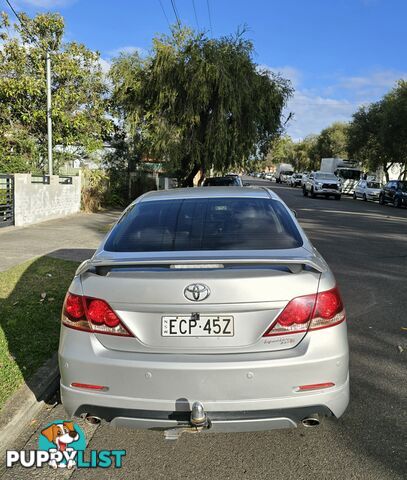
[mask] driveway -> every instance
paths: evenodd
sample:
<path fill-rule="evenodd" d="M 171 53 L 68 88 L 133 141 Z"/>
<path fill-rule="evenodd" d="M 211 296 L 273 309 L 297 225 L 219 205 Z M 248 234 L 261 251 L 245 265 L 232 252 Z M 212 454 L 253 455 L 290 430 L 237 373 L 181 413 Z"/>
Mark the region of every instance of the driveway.
<path fill-rule="evenodd" d="M 107 232 L 108 226 L 118 218 L 120 211 L 105 211 L 105 212 L 89 214 L 80 213 L 63 218 L 44 222 L 26 227 L 14 227 L 0 228 L 0 271 L 3 271 L 34 257 L 48 255 L 58 258 L 77 261 L 82 261 L 90 257 Z"/>

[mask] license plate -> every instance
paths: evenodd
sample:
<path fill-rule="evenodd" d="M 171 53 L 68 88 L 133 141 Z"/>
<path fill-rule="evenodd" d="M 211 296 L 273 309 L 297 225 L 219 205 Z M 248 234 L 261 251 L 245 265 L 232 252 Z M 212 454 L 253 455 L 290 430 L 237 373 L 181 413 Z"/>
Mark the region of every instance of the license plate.
<path fill-rule="evenodd" d="M 192 337 L 215 337 L 234 336 L 234 325 L 232 316 L 192 315 L 187 316 L 162 316 L 162 336 Z"/>

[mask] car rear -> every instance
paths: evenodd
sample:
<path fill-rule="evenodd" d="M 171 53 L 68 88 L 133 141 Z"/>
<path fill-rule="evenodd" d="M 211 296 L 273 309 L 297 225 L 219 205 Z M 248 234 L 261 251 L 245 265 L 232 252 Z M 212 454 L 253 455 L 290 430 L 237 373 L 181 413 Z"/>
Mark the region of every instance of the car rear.
<path fill-rule="evenodd" d="M 346 408 L 349 394 L 348 350 L 344 307 L 332 273 L 303 233 L 293 215 L 278 197 L 266 189 L 229 188 L 191 189 L 147 194 L 130 206 L 91 260 L 80 267 L 67 293 L 63 312 L 59 355 L 61 374 L 61 394 L 64 406 L 69 415 L 86 415 L 111 421 L 113 425 L 163 429 L 189 424 L 193 402 L 200 402 L 209 420 L 208 431 L 230 431 L 263 430 L 296 426 L 300 421 L 323 415 L 341 416 Z"/>

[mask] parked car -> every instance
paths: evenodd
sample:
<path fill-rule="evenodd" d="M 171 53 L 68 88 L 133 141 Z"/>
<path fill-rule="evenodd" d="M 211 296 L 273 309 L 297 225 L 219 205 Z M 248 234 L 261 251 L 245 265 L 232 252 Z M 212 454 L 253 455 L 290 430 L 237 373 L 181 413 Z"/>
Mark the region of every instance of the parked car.
<path fill-rule="evenodd" d="M 264 178 L 267 180 L 271 181 L 273 178 L 273 174 L 271 173 L 266 173 Z"/>
<path fill-rule="evenodd" d="M 388 203 L 392 203 L 395 207 L 407 206 L 407 180 L 392 180 L 387 183 L 383 188 L 380 193 L 379 198 L 379 203 L 383 205 Z"/>
<path fill-rule="evenodd" d="M 242 187 L 243 183 L 240 176 L 236 175 L 227 175 L 229 176 L 221 177 L 214 177 L 206 178 L 202 184 L 203 187 L 216 186 L 238 186 Z"/>
<path fill-rule="evenodd" d="M 376 181 L 360 180 L 356 186 L 353 195 L 353 199 L 361 198 L 365 201 L 370 200 L 378 200 L 382 187 L 381 183 Z"/>
<path fill-rule="evenodd" d="M 59 352 L 62 401 L 68 416 L 83 416 L 90 421 L 103 419 L 115 426 L 168 430 L 167 436 L 186 429 L 232 432 L 318 425 L 323 416 L 341 417 L 349 402 L 348 347 L 345 309 L 333 274 L 321 256 L 313 247 L 291 211 L 275 193 L 265 188 L 232 188 L 185 189 L 154 191 L 139 197 L 128 207 L 92 257 L 78 268 L 64 301 Z"/>
<path fill-rule="evenodd" d="M 309 173 L 307 172 L 303 173 L 302 174 L 301 183 L 301 187 L 303 187 L 304 186 L 306 181 L 308 178 Z"/>
<path fill-rule="evenodd" d="M 291 180 L 292 174 L 290 173 L 285 173 L 287 174 L 282 174 L 280 175 L 281 183 L 285 183 L 289 185 Z"/>
<path fill-rule="evenodd" d="M 333 174 L 319 171 L 310 173 L 304 185 L 303 190 L 303 195 L 307 197 L 309 193 L 312 198 L 323 195 L 327 198 L 332 195 L 336 200 L 341 200 L 341 183 L 339 179 Z"/>
<path fill-rule="evenodd" d="M 294 173 L 291 177 L 289 181 L 289 185 L 293 187 L 299 186 L 301 185 L 302 175 L 303 174 L 298 173 Z"/>

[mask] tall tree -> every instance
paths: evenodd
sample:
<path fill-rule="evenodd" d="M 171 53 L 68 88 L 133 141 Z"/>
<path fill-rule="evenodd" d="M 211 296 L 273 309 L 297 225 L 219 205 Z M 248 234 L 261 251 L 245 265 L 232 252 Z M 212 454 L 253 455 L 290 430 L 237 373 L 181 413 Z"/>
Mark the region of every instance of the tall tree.
<path fill-rule="evenodd" d="M 296 158 L 295 145 L 291 137 L 287 135 L 283 135 L 273 141 L 270 149 L 268 153 L 266 158 L 265 165 L 269 167 L 273 164 L 275 165 L 283 162 L 292 164 L 296 163 Z"/>
<path fill-rule="evenodd" d="M 47 135 L 46 120 L 46 88 L 45 57 L 46 51 L 51 51 L 52 67 L 52 95 L 53 107 L 52 112 L 54 144 L 59 147 L 55 152 L 55 162 L 61 161 L 77 149 L 84 155 L 100 147 L 104 136 L 111 126 L 105 114 L 106 106 L 106 85 L 99 61 L 99 53 L 91 51 L 81 44 L 73 42 L 63 44 L 64 22 L 59 14 L 39 14 L 33 19 L 21 12 L 22 25 L 17 22 L 12 26 L 7 15 L 2 13 L 0 24 L 0 37 L 3 43 L 0 52 L 0 155 L 3 159 L 2 170 L 27 171 L 44 171 L 46 162 Z"/>
<path fill-rule="evenodd" d="M 318 170 L 320 161 L 319 155 L 317 149 L 318 135 L 309 135 L 299 142 L 295 143 L 295 150 L 297 165 L 297 169 L 301 171 L 305 170 L 306 171 Z"/>
<path fill-rule="evenodd" d="M 347 136 L 348 124 L 340 122 L 335 122 L 330 126 L 321 131 L 317 139 L 315 148 L 315 152 L 319 159 L 323 158 L 340 157 L 346 158 L 347 154 Z"/>
<path fill-rule="evenodd" d="M 392 162 L 401 164 L 401 176 L 406 179 L 407 173 L 407 81 L 401 79 L 394 88 L 389 93 L 385 95 L 382 101 L 383 121 L 381 128 L 381 142 Z"/>
<path fill-rule="evenodd" d="M 145 154 L 165 161 L 167 166 L 184 178 L 186 184 L 191 184 L 193 176 L 201 169 L 214 168 L 219 171 L 241 167 L 251 159 L 264 158 L 272 141 L 282 130 L 282 111 L 292 91 L 289 81 L 264 69 L 259 69 L 252 59 L 253 45 L 242 34 L 218 39 L 209 39 L 202 33 L 195 33 L 185 28 L 174 28 L 170 36 L 165 35 L 154 39 L 151 55 L 143 59 L 136 53 L 121 56 L 114 61 L 111 71 L 113 86 L 113 103 L 131 125 L 132 131 L 141 135 Z"/>
<path fill-rule="evenodd" d="M 348 147 L 349 155 L 362 163 L 370 170 L 375 171 L 379 168 L 383 170 L 388 181 L 391 167 L 396 164 L 402 165 L 402 176 L 406 177 L 407 165 L 407 81 L 399 81 L 395 88 L 393 89 L 379 101 L 360 108 L 354 115 L 348 131 Z"/>

